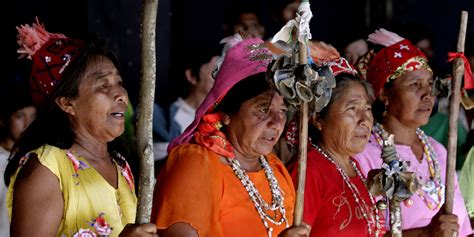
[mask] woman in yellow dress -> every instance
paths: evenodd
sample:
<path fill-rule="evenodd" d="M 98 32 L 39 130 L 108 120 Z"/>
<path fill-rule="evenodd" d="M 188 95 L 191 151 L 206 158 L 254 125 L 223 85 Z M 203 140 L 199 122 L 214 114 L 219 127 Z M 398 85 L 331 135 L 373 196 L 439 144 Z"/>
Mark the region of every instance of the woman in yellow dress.
<path fill-rule="evenodd" d="M 135 225 L 128 223 L 134 223 L 137 202 L 134 190 L 134 180 L 126 160 L 120 155 L 116 140 L 124 131 L 124 114 L 127 108 L 128 100 L 127 92 L 122 85 L 122 79 L 116 67 L 117 61 L 112 52 L 108 50 L 98 41 L 85 41 L 47 32 L 38 21 L 31 26 L 27 25 L 19 28 L 18 41 L 22 47 L 17 51 L 33 60 L 30 84 L 33 99 L 42 112 L 27 129 L 13 149 L 13 156 L 7 167 L 4 180 L 10 185 L 7 195 L 7 206 L 11 216 L 11 236 L 119 236 L 156 236 L 156 229 L 153 224 Z"/>

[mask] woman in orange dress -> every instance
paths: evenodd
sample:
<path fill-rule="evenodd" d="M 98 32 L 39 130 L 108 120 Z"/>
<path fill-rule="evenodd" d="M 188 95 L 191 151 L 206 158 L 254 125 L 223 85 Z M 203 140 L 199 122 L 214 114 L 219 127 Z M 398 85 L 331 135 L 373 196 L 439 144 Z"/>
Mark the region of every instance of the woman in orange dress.
<path fill-rule="evenodd" d="M 295 193 L 291 179 L 283 164 L 275 155 L 271 154 L 273 147 L 284 129 L 287 107 L 279 94 L 267 84 L 265 73 L 272 56 L 260 39 L 237 40 L 233 37 L 225 48 L 230 48 L 226 53 L 223 62 L 218 64 L 218 69 L 214 87 L 196 112 L 196 118 L 183 134 L 170 144 L 170 155 L 166 164 L 159 176 L 156 188 L 152 218 L 156 223 L 160 236 L 224 236 L 228 237 L 247 236 L 308 236 L 309 230 L 304 226 L 292 227 Z"/>

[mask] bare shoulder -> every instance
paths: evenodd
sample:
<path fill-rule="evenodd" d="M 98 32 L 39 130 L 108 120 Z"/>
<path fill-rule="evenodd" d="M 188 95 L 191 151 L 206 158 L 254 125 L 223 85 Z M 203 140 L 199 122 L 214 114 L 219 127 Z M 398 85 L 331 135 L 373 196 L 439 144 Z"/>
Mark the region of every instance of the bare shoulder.
<path fill-rule="evenodd" d="M 56 235 L 62 218 L 64 201 L 62 195 L 58 178 L 47 168 L 40 163 L 35 156 L 29 158 L 18 174 L 13 187 L 12 218 L 11 229 L 15 236 L 52 236 Z M 23 228 L 27 226 L 30 228 Z"/>
<path fill-rule="evenodd" d="M 15 191 L 19 191 L 19 189 L 25 188 L 29 189 L 33 188 L 37 186 L 46 189 L 55 187 L 60 190 L 59 184 L 59 180 L 53 172 L 46 167 L 41 164 L 36 156 L 31 156 L 28 160 L 23 166 L 19 172 L 16 179 L 14 186 Z"/>

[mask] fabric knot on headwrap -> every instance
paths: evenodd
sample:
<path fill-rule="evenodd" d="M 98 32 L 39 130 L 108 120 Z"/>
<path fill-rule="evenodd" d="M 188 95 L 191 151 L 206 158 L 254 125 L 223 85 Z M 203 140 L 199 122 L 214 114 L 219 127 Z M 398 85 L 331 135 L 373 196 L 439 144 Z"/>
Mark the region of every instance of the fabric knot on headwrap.
<path fill-rule="evenodd" d="M 208 148 L 218 154 L 228 158 L 235 158 L 232 145 L 228 142 L 224 133 L 219 130 L 222 126 L 221 121 L 223 114 L 219 112 L 219 113 L 206 114 L 202 119 L 201 123 L 198 126 L 197 130 L 194 134 L 194 139 L 196 143 Z"/>
<path fill-rule="evenodd" d="M 373 43 L 385 46 L 382 50 L 375 54 L 371 61 L 365 63 L 368 63 L 366 79 L 373 85 L 376 96 L 380 93 L 385 83 L 389 82 L 403 75 L 405 72 L 423 69 L 431 71 L 426 57 L 421 50 L 411 43 L 409 40 L 405 39 L 394 33 L 383 29 L 381 29 L 369 35 L 368 40 Z M 360 65 L 359 68 L 363 68 Z"/>
<path fill-rule="evenodd" d="M 83 41 L 69 38 L 62 34 L 50 33 L 46 31 L 44 25 L 39 22 L 38 18 L 36 18 L 36 23 L 23 25 L 17 27 L 17 42 L 20 47 L 17 51 L 20 55 L 20 58 L 26 57 L 33 61 L 31 74 L 29 83 L 32 98 L 35 105 L 41 107 L 50 97 L 55 87 L 62 77 L 62 75 L 67 67 L 76 58 L 84 44 Z"/>

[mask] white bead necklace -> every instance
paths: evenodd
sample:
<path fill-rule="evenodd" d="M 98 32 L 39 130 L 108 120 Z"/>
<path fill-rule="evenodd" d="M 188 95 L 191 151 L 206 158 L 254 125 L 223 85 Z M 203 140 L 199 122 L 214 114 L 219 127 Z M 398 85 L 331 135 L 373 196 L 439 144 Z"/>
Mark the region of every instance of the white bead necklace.
<path fill-rule="evenodd" d="M 264 156 L 260 156 L 260 162 L 269 183 L 272 196 L 272 201 L 271 205 L 265 202 L 265 201 L 260 194 L 249 177 L 243 169 L 242 169 L 238 160 L 234 158 L 227 158 L 228 162 L 230 163 L 235 175 L 237 176 L 245 188 L 251 199 L 267 231 L 269 237 L 272 237 L 273 228 L 269 226 L 268 221 L 274 224 L 279 226 L 284 222 L 286 225 L 286 227 L 290 227 L 286 218 L 286 213 L 284 205 L 284 198 L 282 194 L 277 180 L 274 175 L 272 170 Z M 274 218 L 266 213 L 271 210 L 275 214 Z M 280 216 L 277 211 L 278 209 L 280 213 Z"/>
<path fill-rule="evenodd" d="M 372 227 L 374 224 L 375 228 L 374 236 L 379 236 L 382 227 L 380 221 L 379 211 L 375 203 L 375 199 L 370 192 L 367 191 L 371 202 L 371 206 L 367 205 L 367 204 L 357 188 L 350 180 L 350 179 L 346 172 L 336 163 L 334 159 L 330 156 L 321 148 L 315 144 L 310 144 L 315 148 L 329 161 L 336 166 L 336 168 L 349 188 L 357 204 L 362 212 L 362 214 L 367 223 L 368 232 L 369 236 L 372 236 Z M 354 161 L 351 160 L 350 162 L 357 174 L 364 184 L 366 184 L 366 180 L 361 173 Z"/>
<path fill-rule="evenodd" d="M 441 172 L 438 159 L 430 142 L 427 135 L 419 128 L 417 128 L 416 133 L 422 144 L 423 148 L 424 156 L 427 161 L 430 174 L 430 180 L 422 182 L 422 188 L 417 191 L 418 196 L 424 201 L 427 207 L 431 210 L 436 210 L 440 208 L 444 204 L 445 192 L 445 187 L 441 179 Z M 382 133 L 386 132 L 381 124 L 376 123 L 373 129 L 376 135 L 375 137 L 380 146 L 382 146 L 383 139 L 382 138 Z M 411 206 L 410 202 L 405 202 L 407 206 Z M 425 195 L 429 196 L 432 200 L 432 201 L 425 197 Z"/>

